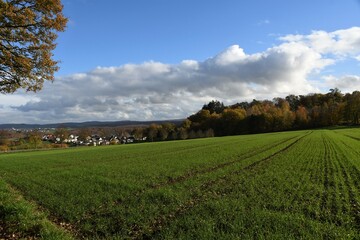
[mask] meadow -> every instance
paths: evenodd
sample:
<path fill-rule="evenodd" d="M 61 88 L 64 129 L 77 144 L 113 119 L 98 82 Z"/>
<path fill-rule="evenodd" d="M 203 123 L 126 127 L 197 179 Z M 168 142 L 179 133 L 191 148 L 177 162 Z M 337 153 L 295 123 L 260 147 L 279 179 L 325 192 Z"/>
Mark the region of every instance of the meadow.
<path fill-rule="evenodd" d="M 89 239 L 263 239 L 360 239 L 360 129 L 354 128 L 297 131 L 153 143 L 29 152 L 0 154 L 0 238 Z"/>

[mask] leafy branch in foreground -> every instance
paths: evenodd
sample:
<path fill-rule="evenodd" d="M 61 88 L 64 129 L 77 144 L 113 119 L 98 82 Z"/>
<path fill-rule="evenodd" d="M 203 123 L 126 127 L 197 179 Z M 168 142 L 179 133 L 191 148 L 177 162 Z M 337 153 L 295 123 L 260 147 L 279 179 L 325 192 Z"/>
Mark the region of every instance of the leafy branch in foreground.
<path fill-rule="evenodd" d="M 68 19 L 62 13 L 63 7 L 60 0 L 0 0 L 0 93 L 12 93 L 21 88 L 35 92 L 41 89 L 45 80 L 53 81 L 54 77 L 54 72 L 58 70 L 58 62 L 52 59 L 52 51 L 56 46 L 55 39 L 56 41 L 58 31 L 64 31 Z"/>

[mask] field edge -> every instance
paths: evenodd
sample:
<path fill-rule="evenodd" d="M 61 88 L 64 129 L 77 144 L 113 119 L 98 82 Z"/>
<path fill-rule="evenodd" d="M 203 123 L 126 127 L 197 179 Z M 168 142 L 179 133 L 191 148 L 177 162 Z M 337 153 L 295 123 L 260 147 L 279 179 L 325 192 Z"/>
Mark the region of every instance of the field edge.
<path fill-rule="evenodd" d="M 67 231 L 49 220 L 45 212 L 41 211 L 34 203 L 28 201 L 19 193 L 8 184 L 4 180 L 0 179 L 0 239 L 33 239 L 66 240 L 75 239 Z"/>

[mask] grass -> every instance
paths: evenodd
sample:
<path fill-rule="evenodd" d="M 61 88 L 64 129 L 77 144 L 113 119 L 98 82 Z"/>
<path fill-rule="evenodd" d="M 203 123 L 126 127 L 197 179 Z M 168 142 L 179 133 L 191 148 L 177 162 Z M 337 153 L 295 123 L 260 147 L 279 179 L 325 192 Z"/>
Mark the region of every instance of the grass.
<path fill-rule="evenodd" d="M 16 208 L 1 215 L 0 225 L 7 234 L 25 237 L 30 236 L 47 239 L 50 233 L 56 239 L 80 238 L 115 239 L 133 238 L 184 239 L 238 239 L 269 238 L 273 239 L 324 238 L 354 239 L 360 237 L 360 129 L 347 129 L 301 131 L 167 142 L 132 145 L 30 152 L 0 155 L 0 208 L 9 208 L 14 198 L 21 205 L 29 207 L 27 211 Z M 12 223 L 33 222 L 27 228 L 36 225 L 35 230 L 28 231 Z M 22 211 L 26 213 L 24 219 L 8 220 Z M 35 216 L 35 220 L 26 220 Z"/>
<path fill-rule="evenodd" d="M 38 210 L 36 204 L 33 204 L 23 199 L 19 193 L 14 190 L 3 181 L 0 180 L 0 239 L 17 239 L 21 238 L 32 239 L 40 238 L 47 239 L 73 239 L 71 235 L 65 232 L 47 219 L 47 215 L 45 213 Z"/>

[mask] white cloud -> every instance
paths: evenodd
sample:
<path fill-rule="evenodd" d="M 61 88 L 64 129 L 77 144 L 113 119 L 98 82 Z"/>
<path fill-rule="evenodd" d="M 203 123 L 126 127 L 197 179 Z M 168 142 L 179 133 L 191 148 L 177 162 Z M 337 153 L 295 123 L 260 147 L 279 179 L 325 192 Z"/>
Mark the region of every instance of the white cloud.
<path fill-rule="evenodd" d="M 224 66 L 232 64 L 240 63 L 242 61 L 246 60 L 247 56 L 248 57 L 244 52 L 244 50 L 237 45 L 232 45 L 234 46 L 231 46 L 227 49 L 219 54 L 214 58 L 215 63 L 219 65 Z"/>
<path fill-rule="evenodd" d="M 344 29 L 331 32 L 319 31 L 314 31 L 309 35 L 289 35 L 279 38 L 283 41 L 301 43 L 306 45 L 310 47 L 320 54 L 332 54 L 340 56 L 358 56 L 360 52 L 360 27 L 351 27 L 353 28 Z"/>
<path fill-rule="evenodd" d="M 282 43 L 264 51 L 248 55 L 239 45 L 233 45 L 216 55 L 203 61 L 185 60 L 177 64 L 169 64 L 152 61 L 139 64 L 128 64 L 120 66 L 104 67 L 98 67 L 91 71 L 57 78 L 54 83 L 46 83 L 43 90 L 38 93 L 25 96 L 21 94 L 15 95 L 10 108 L 8 103 L 0 109 L 4 122 L 14 121 L 23 122 L 53 122 L 99 120 L 121 120 L 125 119 L 138 120 L 167 119 L 183 118 L 196 111 L 205 103 L 211 100 L 216 99 L 230 103 L 247 100 L 271 98 L 291 94 L 303 94 L 318 91 L 317 81 L 309 78 L 316 76 L 321 80 L 321 73 L 325 68 L 336 64 L 339 59 L 346 57 L 359 59 L 360 49 L 360 28 L 355 27 L 331 32 L 315 31 L 308 35 L 288 35 L 281 38 Z M 322 84 L 343 89 L 360 88 L 359 77 L 349 76 L 337 79 L 327 76 Z"/>
<path fill-rule="evenodd" d="M 351 92 L 355 90 L 360 90 L 360 76 L 354 75 L 349 75 L 338 77 L 336 77 L 332 75 L 327 75 L 329 76 L 324 76 L 323 79 L 325 80 L 325 84 L 329 86 L 333 86 L 333 88 L 338 88 L 344 92 Z"/>

